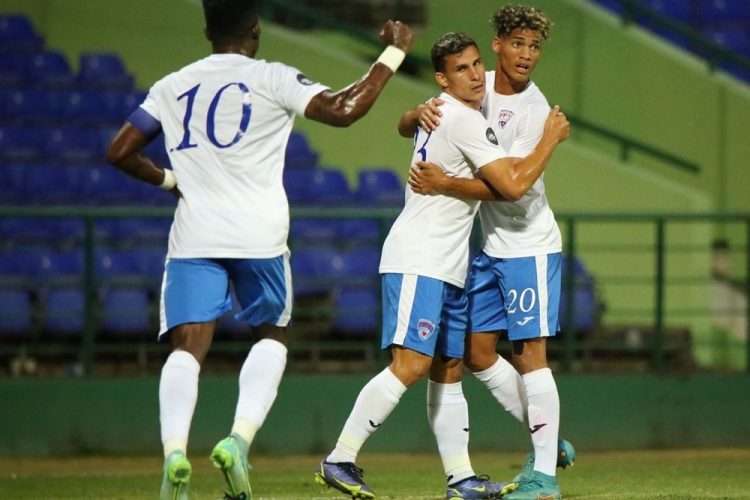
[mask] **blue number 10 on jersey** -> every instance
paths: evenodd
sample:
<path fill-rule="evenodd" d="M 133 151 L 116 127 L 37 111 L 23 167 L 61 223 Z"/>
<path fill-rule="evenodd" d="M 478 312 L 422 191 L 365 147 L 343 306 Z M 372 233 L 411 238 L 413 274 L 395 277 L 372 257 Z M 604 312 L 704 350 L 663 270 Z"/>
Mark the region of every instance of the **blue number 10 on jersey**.
<path fill-rule="evenodd" d="M 237 143 L 247 131 L 252 112 L 252 107 L 249 101 L 250 95 L 249 89 L 244 83 L 238 82 L 226 84 L 218 90 L 212 99 L 209 106 L 206 118 L 206 133 L 211 143 L 218 148 L 227 148 Z M 239 129 L 232 140 L 225 144 L 220 143 L 216 136 L 215 129 L 216 111 L 223 93 L 231 86 L 237 86 L 241 91 L 243 95 L 241 112 L 242 113 L 239 125 Z M 190 124 L 192 117 L 195 100 L 200 88 L 200 83 L 179 96 L 178 101 L 187 98 L 187 104 L 185 114 L 183 120 L 183 136 L 181 142 L 176 148 L 177 151 L 198 147 L 198 144 L 191 143 Z"/>

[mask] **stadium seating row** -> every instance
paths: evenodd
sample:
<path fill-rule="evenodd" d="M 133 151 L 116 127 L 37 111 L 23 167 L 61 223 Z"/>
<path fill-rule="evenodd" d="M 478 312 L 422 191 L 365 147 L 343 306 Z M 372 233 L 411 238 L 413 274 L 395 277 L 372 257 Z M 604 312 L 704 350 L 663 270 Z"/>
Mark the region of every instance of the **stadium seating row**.
<path fill-rule="evenodd" d="M 79 59 L 79 72 L 74 75 L 64 55 L 54 51 L 30 53 L 24 51 L 4 53 L 0 61 L 0 86 L 8 88 L 63 89 L 72 90 L 110 90 L 129 91 L 133 89 L 134 79 L 127 71 L 124 64 L 118 55 L 109 53 L 83 53 Z"/>
<path fill-rule="evenodd" d="M 110 166 L 101 164 L 87 165 L 35 165 L 13 164 L 0 168 L 0 204 L 49 205 L 104 205 L 143 204 L 161 206 L 173 206 L 176 200 L 172 195 L 129 177 Z M 382 169 L 362 170 L 359 174 L 358 188 L 353 192 L 344 174 L 338 170 L 321 168 L 306 170 L 287 170 L 284 174 L 284 182 L 289 200 L 292 204 L 352 206 L 399 206 L 403 203 L 404 189 L 398 176 L 393 171 Z"/>
<path fill-rule="evenodd" d="M 35 298 L 29 291 L 15 288 L 0 288 L 0 337 L 12 339 L 29 335 L 39 324 L 46 337 L 80 337 L 85 327 L 85 295 L 81 287 L 61 287 L 46 290 Z M 97 329 L 102 335 L 141 338 L 154 335 L 157 329 L 155 309 L 157 302 L 151 289 L 134 286 L 102 288 L 97 296 Z M 369 335 L 376 331 L 379 320 L 379 298 L 375 287 L 344 287 L 334 287 L 332 295 L 332 329 L 352 334 Z M 227 314 L 219 321 L 219 331 L 231 334 L 247 334 L 247 326 Z"/>
<path fill-rule="evenodd" d="M 642 4 L 657 13 L 692 28 L 709 40 L 734 53 L 750 58 L 750 2 L 725 0 L 643 0 Z M 677 46 L 705 57 L 711 57 L 715 55 L 702 53 L 702 49 L 695 47 L 690 39 L 674 32 L 660 27 L 648 18 L 635 18 L 636 22 Z M 740 78 L 750 81 L 750 72 L 732 63 L 722 62 L 718 65 Z M 598 4 L 619 14 L 625 13 L 625 3 L 619 0 L 593 0 Z"/>

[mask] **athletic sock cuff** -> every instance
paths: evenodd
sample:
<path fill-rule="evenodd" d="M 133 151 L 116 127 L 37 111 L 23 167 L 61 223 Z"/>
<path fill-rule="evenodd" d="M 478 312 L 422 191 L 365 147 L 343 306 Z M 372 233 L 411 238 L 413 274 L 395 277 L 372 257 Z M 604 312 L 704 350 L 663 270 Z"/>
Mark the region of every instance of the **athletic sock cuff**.
<path fill-rule="evenodd" d="M 383 385 L 390 395 L 398 399 L 406 392 L 407 388 L 390 369 L 387 367 L 375 377 L 382 380 Z"/>
<path fill-rule="evenodd" d="M 553 375 L 549 368 L 543 368 L 527 373 L 522 376 L 526 389 L 527 397 L 558 391 L 557 389 Z"/>
<path fill-rule="evenodd" d="M 200 372 L 201 365 L 191 353 L 183 350 L 175 350 L 169 355 L 165 364 L 169 363 L 170 366 L 188 369 L 196 373 Z"/>
<path fill-rule="evenodd" d="M 281 360 L 286 360 L 288 350 L 286 346 L 277 340 L 265 338 L 259 341 L 252 347 L 251 351 L 261 352 L 265 355 L 269 355 Z"/>
<path fill-rule="evenodd" d="M 493 365 L 486 369 L 481 371 L 473 372 L 473 375 L 479 380 L 485 383 L 489 381 L 494 377 L 499 374 L 506 372 L 510 369 L 514 369 L 510 363 L 500 356 L 498 356 L 497 360 Z"/>

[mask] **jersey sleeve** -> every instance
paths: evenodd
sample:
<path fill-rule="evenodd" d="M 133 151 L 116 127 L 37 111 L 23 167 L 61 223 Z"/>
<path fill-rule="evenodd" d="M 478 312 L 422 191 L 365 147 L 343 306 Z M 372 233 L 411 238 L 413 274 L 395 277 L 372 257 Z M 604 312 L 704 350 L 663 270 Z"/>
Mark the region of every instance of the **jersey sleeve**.
<path fill-rule="evenodd" d="M 506 151 L 500 146 L 496 135 L 483 116 L 478 112 L 466 112 L 456 116 L 450 123 L 450 139 L 472 167 L 478 169 L 496 160 L 507 156 Z"/>
<path fill-rule="evenodd" d="M 544 127 L 549 111 L 549 106 L 541 104 L 535 104 L 528 107 L 528 111 L 518 129 L 518 136 L 514 139 L 509 152 L 509 156 L 515 158 L 523 158 L 529 155 L 534 149 L 543 135 Z"/>
<path fill-rule="evenodd" d="M 147 136 L 151 136 L 157 134 L 161 129 L 160 111 L 158 103 L 158 81 L 150 90 L 143 102 L 127 119 L 134 127 L 138 129 Z"/>
<path fill-rule="evenodd" d="M 306 108 L 313 97 L 323 91 L 329 89 L 329 87 L 311 80 L 296 68 L 278 63 L 273 63 L 273 79 L 274 85 L 271 90 L 274 97 L 277 102 L 281 107 L 298 115 L 303 116 Z"/>

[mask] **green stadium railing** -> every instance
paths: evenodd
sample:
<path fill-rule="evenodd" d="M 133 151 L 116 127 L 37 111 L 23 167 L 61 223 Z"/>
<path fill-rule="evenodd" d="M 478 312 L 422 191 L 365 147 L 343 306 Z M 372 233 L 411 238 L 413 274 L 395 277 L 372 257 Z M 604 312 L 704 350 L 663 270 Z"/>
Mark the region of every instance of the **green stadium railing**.
<path fill-rule="evenodd" d="M 691 248 L 674 248 L 669 246 L 666 239 L 666 229 L 670 224 L 683 223 L 739 224 L 743 226 L 746 244 L 742 249 L 746 266 L 743 282 L 745 297 L 750 297 L 750 213 L 724 214 L 715 213 L 697 214 L 658 214 L 559 213 L 556 217 L 564 231 L 564 254 L 578 256 L 580 248 L 578 233 L 580 225 L 588 223 L 615 225 L 613 224 L 641 223 L 653 226 L 654 235 L 652 247 L 635 246 L 627 251 L 653 252 L 654 264 L 653 278 L 635 278 L 630 282 L 651 281 L 654 290 L 650 365 L 655 372 L 663 371 L 665 367 L 665 297 L 667 285 L 692 284 L 696 279 L 690 278 L 669 282 L 665 270 L 668 251 L 687 250 Z M 85 287 L 85 328 L 81 337 L 78 355 L 84 374 L 92 373 L 96 343 L 96 280 L 94 264 L 95 234 L 95 221 L 102 218 L 159 217 L 172 217 L 172 208 L 136 207 L 42 207 L 6 206 L 0 208 L 0 219 L 5 217 L 26 218 L 79 218 L 85 221 L 84 251 L 85 261 L 83 281 Z M 382 236 L 397 213 L 397 209 L 294 207 L 292 211 L 292 218 L 366 218 L 379 220 Z M 580 342 L 574 333 L 563 331 L 561 363 L 565 369 L 571 369 L 575 361 Z M 574 279 L 567 280 L 565 312 L 567 318 L 575 318 Z M 750 322 L 747 322 L 746 367 L 750 373 Z M 574 259 L 567 259 L 566 276 L 574 276 Z M 225 346 L 220 348 L 230 352 L 237 347 Z M 743 313 L 750 319 L 750 304 Z M 146 348 L 149 352 L 158 348 L 154 346 Z M 325 341 L 327 348 L 337 348 Z M 695 314 L 705 314 L 698 310 Z"/>
<path fill-rule="evenodd" d="M 694 174 L 700 173 L 701 168 L 698 164 L 665 151 L 656 146 L 647 144 L 626 136 L 620 133 L 589 121 L 575 115 L 569 114 L 569 119 L 574 126 L 600 137 L 618 144 L 621 159 L 627 161 L 633 152 L 641 153 L 645 155 L 664 162 L 670 166 Z M 276 11 L 282 11 L 286 15 L 293 15 L 305 20 L 312 26 L 339 31 L 355 39 L 366 43 L 375 48 L 380 48 L 382 44 L 374 34 L 352 24 L 344 23 L 302 3 L 289 0 L 270 0 L 264 3 L 264 14 L 269 17 L 273 17 Z M 431 75 L 433 71 L 431 61 L 426 57 L 412 53 L 407 56 L 405 71 L 417 75 Z M 732 61 L 739 57 L 708 41 L 702 40 L 706 47 L 712 47 L 713 54 Z M 643 12 L 643 7 L 631 7 L 632 13 L 639 13 Z M 661 18 L 661 22 L 667 24 L 674 24 L 668 20 Z M 651 16 L 657 16 L 652 11 Z"/>

